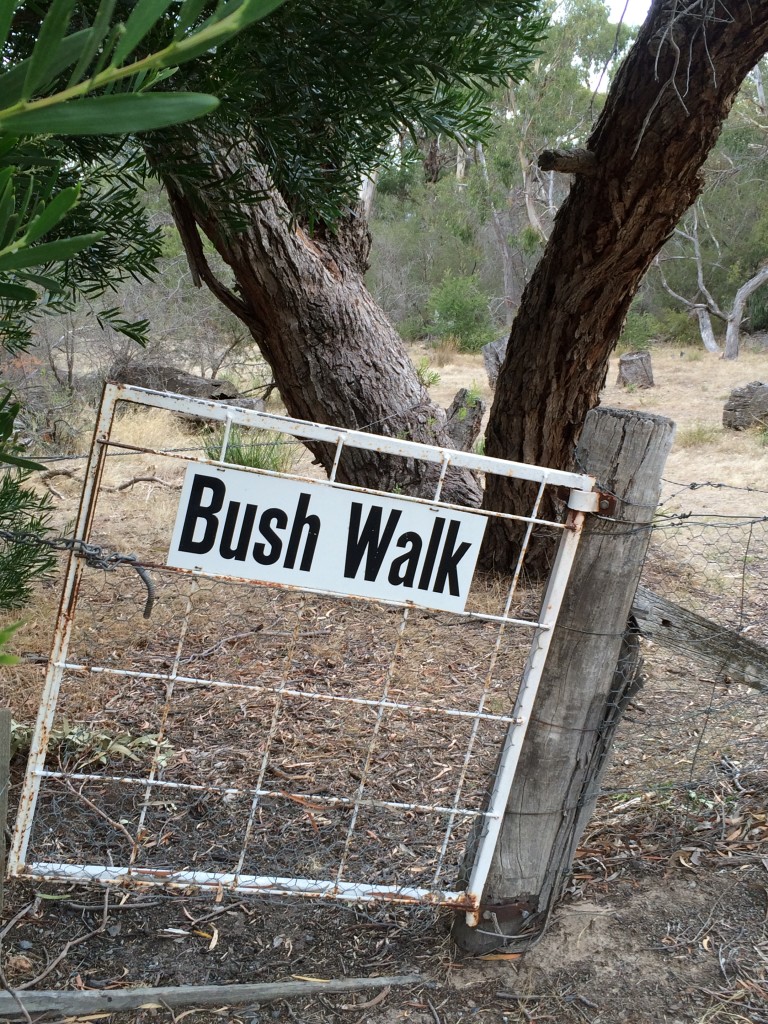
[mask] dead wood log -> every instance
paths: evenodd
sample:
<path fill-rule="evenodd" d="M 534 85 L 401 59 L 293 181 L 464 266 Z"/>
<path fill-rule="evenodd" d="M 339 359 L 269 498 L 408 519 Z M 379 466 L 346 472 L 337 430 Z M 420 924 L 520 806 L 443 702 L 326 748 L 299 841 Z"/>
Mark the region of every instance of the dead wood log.
<path fill-rule="evenodd" d="M 339 979 L 325 981 L 290 981 L 257 984 L 191 985 L 84 991 L 51 990 L 45 991 L 0 991 L 0 1018 L 29 1018 L 30 1014 L 80 1015 L 101 1012 L 112 1013 L 145 1009 L 172 1009 L 184 1006 L 217 1007 L 265 1003 L 278 999 L 299 998 L 404 985 L 429 985 L 428 981 L 418 975 Z"/>
<path fill-rule="evenodd" d="M 768 384 L 761 381 L 754 381 L 736 388 L 730 394 L 724 406 L 722 421 L 724 427 L 739 431 L 768 423 Z"/>
<path fill-rule="evenodd" d="M 231 381 L 224 379 L 209 379 L 169 366 L 158 364 L 127 363 L 117 361 L 108 370 L 108 380 L 134 386 L 221 402 L 229 405 L 256 411 L 262 411 L 266 408 L 264 399 L 243 396 Z M 187 414 L 180 414 L 180 418 L 197 425 L 206 425 L 209 421 Z"/>
<path fill-rule="evenodd" d="M 238 388 L 228 380 L 208 379 L 174 367 L 158 364 L 115 362 L 108 371 L 108 380 L 116 382 L 149 389 L 192 396 L 212 400 L 229 400 L 238 397 Z"/>
<path fill-rule="evenodd" d="M 508 339 L 506 336 L 493 342 L 488 343 L 482 347 L 482 353 L 485 367 L 491 389 L 495 389 L 498 378 L 507 350 Z"/>
<path fill-rule="evenodd" d="M 637 590 L 632 610 L 640 634 L 663 647 L 707 666 L 718 678 L 748 686 L 768 694 L 768 648 L 736 632 L 682 607 L 641 586 Z"/>

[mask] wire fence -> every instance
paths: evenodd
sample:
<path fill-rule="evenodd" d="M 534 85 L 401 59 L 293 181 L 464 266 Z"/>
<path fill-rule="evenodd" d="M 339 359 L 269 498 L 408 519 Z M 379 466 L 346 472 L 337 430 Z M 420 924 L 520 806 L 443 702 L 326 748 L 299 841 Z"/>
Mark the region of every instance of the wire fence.
<path fill-rule="evenodd" d="M 712 635 L 689 643 L 685 653 L 659 642 L 644 640 L 645 684 L 630 703 L 617 733 L 611 767 L 603 782 L 609 795 L 652 790 L 711 788 L 724 779 L 741 779 L 745 786 L 750 776 L 768 771 L 768 678 L 762 678 L 763 690 L 745 684 L 740 674 L 730 674 L 727 658 L 718 663 L 718 649 L 727 649 L 734 638 L 750 639 L 768 652 L 768 491 L 711 481 L 686 483 L 667 479 L 654 525 L 641 586 L 712 623 Z"/>

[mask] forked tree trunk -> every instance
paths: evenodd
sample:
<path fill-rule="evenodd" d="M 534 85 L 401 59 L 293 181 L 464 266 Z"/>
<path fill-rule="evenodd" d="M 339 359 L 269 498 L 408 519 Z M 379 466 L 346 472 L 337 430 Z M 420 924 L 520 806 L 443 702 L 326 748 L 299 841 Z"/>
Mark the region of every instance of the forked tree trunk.
<path fill-rule="evenodd" d="M 768 49 L 768 3 L 740 0 L 720 4 L 705 0 L 654 0 L 648 19 L 615 78 L 587 147 L 595 156 L 590 174 L 577 174 L 569 196 L 560 209 L 543 256 L 524 292 L 496 390 L 485 447 L 489 455 L 562 468 L 571 467 L 574 448 L 588 409 L 594 407 L 631 302 L 648 267 L 702 187 L 701 167 L 715 143 L 743 80 Z M 496 520 L 486 547 L 486 562 L 508 569 L 516 551 L 517 532 L 510 520 Z M 512 482 L 496 476 L 489 480 L 485 503 L 492 508 L 521 513 L 530 506 L 532 495 L 519 493 Z M 539 541 L 539 558 L 545 562 L 549 549 L 549 539 Z"/>
<path fill-rule="evenodd" d="M 233 231 L 226 211 L 222 212 L 214 190 L 192 192 L 165 171 L 164 180 L 174 215 L 193 271 L 249 329 L 271 369 L 289 413 L 300 418 L 451 447 L 444 410 L 435 405 L 420 382 L 403 343 L 364 285 L 369 239 L 365 222 L 346 222 L 338 238 L 311 238 L 297 225 L 292 224 L 287 207 L 271 185 L 263 168 L 247 161 L 248 153 L 212 145 L 213 139 L 200 152 L 216 152 L 216 165 L 210 169 L 222 181 L 233 175 L 248 176 L 247 187 L 266 196 L 246 211 L 246 230 Z M 343 455 L 338 469 L 338 480 L 381 489 L 399 488 L 403 493 L 431 494 L 440 469 L 349 448 Z M 443 498 L 459 504 L 479 505 L 480 487 L 469 472 L 448 470 L 443 489 Z M 235 287 L 231 288 L 213 273 L 206 258 L 200 231 L 208 238 L 234 275 Z M 325 444 L 312 449 L 326 469 L 330 469 L 335 452 Z M 163 167 L 172 164 L 173 153 L 153 153 L 153 161 Z"/>
<path fill-rule="evenodd" d="M 587 148 L 592 155 L 587 174 L 577 173 L 570 195 L 561 208 L 542 259 L 525 292 L 512 332 L 490 419 L 486 450 L 494 456 L 567 468 L 587 411 L 595 405 L 629 305 L 648 266 L 701 188 L 700 169 L 717 138 L 742 81 L 768 49 L 768 3 L 728 0 L 726 17 L 715 0 L 654 0 L 648 19 L 615 79 Z M 246 211 L 247 230 L 237 235 L 199 191 L 169 179 L 169 194 L 193 266 L 220 299 L 248 325 L 272 369 L 291 414 L 444 444 L 443 412 L 431 402 L 419 382 L 402 343 L 365 288 L 362 277 L 366 253 L 361 234 L 344 226 L 341 239 L 312 239 L 290 225 L 286 208 L 248 154 L 207 137 L 203 143 L 222 179 L 232 173 L 247 175 L 254 190 L 267 190 L 269 198 Z M 415 468 L 347 455 L 341 466 L 341 479 L 366 484 L 428 490 Z M 514 563 L 516 532 L 507 519 L 488 532 L 485 561 L 504 569 Z M 493 477 L 486 498 L 488 507 L 527 512 L 532 500 L 504 479 Z M 227 288 L 209 272 L 198 230 L 206 234 L 233 272 L 237 290 Z M 446 493 L 453 501 L 475 504 L 480 496 L 476 483 L 464 474 L 449 478 Z M 164 138 L 168 167 L 179 156 Z M 550 542 L 539 541 L 540 559 L 545 562 Z M 327 466 L 330 453 L 321 450 L 317 455 Z"/>

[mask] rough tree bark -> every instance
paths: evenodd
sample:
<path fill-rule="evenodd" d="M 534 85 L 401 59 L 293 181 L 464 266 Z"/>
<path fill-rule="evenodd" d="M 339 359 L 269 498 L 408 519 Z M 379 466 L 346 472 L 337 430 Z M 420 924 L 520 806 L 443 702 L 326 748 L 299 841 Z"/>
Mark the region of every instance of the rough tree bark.
<path fill-rule="evenodd" d="M 568 197 L 559 212 L 543 256 L 523 296 L 495 393 L 486 443 L 487 454 L 562 468 L 572 465 L 574 446 L 588 410 L 595 406 L 629 306 L 648 267 L 702 187 L 701 168 L 717 138 L 743 80 L 768 50 L 768 4 L 749 0 L 655 0 L 637 40 L 613 81 L 604 107 L 586 147 L 595 157 L 589 176 L 577 174 Z M 506 569 L 514 556 L 516 534 L 500 519 L 485 548 L 488 563 Z M 530 505 L 530 495 L 520 493 L 509 481 L 494 478 L 486 493 L 487 506 L 517 512 Z M 540 540 L 539 558 L 546 559 L 549 541 Z"/>
<path fill-rule="evenodd" d="M 213 192 L 200 189 L 194 192 L 167 172 L 162 176 L 193 273 L 248 327 L 271 369 L 289 413 L 296 417 L 451 447 L 444 410 L 435 405 L 421 384 L 402 341 L 363 283 L 370 240 L 364 221 L 348 220 L 337 237 L 309 237 L 291 218 L 285 203 L 272 187 L 264 168 L 247 161 L 247 155 L 234 148 L 201 146 L 201 152 L 216 152 L 216 163 L 210 169 L 220 180 L 248 174 L 248 187 L 266 197 L 244 211 L 247 227 L 235 233 Z M 339 480 L 384 489 L 397 486 L 405 493 L 430 494 L 434 489 L 439 467 L 429 467 L 351 449 L 343 454 L 338 470 Z M 448 470 L 443 490 L 444 499 L 461 504 L 478 506 L 481 496 L 480 487 L 469 472 Z M 207 237 L 233 273 L 235 285 L 231 288 L 214 273 L 205 255 L 201 233 Z M 333 462 L 333 451 L 324 445 L 312 450 L 327 470 Z M 156 166 L 168 167 L 173 153 L 156 152 L 150 156 Z"/>

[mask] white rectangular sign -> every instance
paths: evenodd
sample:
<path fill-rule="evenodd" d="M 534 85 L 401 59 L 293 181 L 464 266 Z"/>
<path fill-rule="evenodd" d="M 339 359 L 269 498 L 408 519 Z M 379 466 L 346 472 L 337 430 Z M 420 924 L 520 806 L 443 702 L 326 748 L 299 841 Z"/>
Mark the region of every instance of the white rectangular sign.
<path fill-rule="evenodd" d="M 486 524 L 486 516 L 413 502 L 405 499 L 364 494 L 313 483 L 219 467 L 190 465 L 186 473 L 167 562 L 169 566 L 208 573 L 349 595 L 393 600 L 445 611 L 464 610 Z"/>

